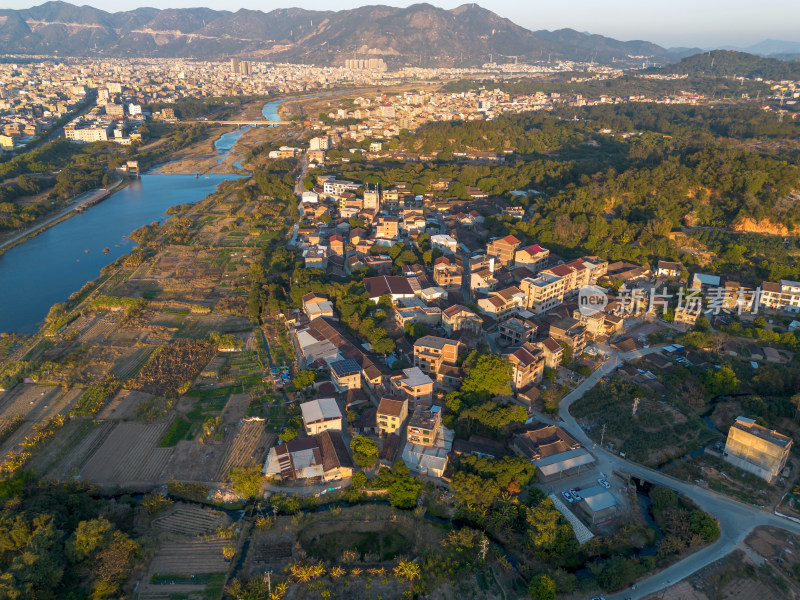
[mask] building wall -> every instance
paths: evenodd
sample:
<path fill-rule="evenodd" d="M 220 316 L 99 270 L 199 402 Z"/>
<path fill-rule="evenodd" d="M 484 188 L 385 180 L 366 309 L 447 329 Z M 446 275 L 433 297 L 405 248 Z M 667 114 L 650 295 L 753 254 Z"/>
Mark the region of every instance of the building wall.
<path fill-rule="evenodd" d="M 342 431 L 342 418 L 337 418 L 335 419 L 330 419 L 323 421 L 317 421 L 306 425 L 306 432 L 309 436 L 318 434 L 326 430 L 331 430 Z"/>
<path fill-rule="evenodd" d="M 790 449 L 790 445 L 784 448 L 762 439 L 736 427 L 731 427 L 725 447 L 725 459 L 736 466 L 754 474 L 770 482 L 774 480 L 785 466 Z"/>

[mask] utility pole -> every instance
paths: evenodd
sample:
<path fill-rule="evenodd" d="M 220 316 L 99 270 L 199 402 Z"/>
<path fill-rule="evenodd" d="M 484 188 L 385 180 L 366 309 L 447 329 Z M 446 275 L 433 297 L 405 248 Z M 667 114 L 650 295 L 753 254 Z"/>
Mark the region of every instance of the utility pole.
<path fill-rule="evenodd" d="M 267 572 L 265 572 L 265 578 L 267 582 L 268 586 L 268 591 L 270 599 L 272 597 L 271 588 L 271 571 Z"/>
<path fill-rule="evenodd" d="M 601 436 L 601 448 L 603 447 L 604 433 L 605 435 L 606 426 L 604 422 L 602 429 Z"/>

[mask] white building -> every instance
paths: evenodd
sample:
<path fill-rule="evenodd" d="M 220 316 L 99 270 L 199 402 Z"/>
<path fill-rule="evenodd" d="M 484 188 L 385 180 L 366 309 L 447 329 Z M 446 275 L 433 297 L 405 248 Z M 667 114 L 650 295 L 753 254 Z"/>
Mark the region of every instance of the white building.
<path fill-rule="evenodd" d="M 342 431 L 342 414 L 335 399 L 333 398 L 322 398 L 313 400 L 300 405 L 303 421 L 308 435 L 315 435 L 326 430 Z"/>

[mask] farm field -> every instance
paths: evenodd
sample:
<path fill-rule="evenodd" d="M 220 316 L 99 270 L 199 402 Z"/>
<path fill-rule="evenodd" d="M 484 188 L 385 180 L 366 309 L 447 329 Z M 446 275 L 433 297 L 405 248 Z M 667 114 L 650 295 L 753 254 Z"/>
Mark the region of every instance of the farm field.
<path fill-rule="evenodd" d="M 136 411 L 138 406 L 143 402 L 152 399 L 153 395 L 133 390 L 122 389 L 110 400 L 106 404 L 102 410 L 98 413 L 97 418 L 101 420 L 130 420 L 136 418 Z"/>
<path fill-rule="evenodd" d="M 19 415 L 23 415 L 26 421 L 37 422 L 43 422 L 67 408 L 82 393 L 82 389 L 72 389 L 65 393 L 61 387 L 38 385 L 26 385 L 22 384 L 9 391 L 0 393 L 0 420 L 9 420 Z"/>
<path fill-rule="evenodd" d="M 162 542 L 150 566 L 150 575 L 168 576 L 173 575 L 192 575 L 222 573 L 226 571 L 228 566 L 222 555 L 222 549 L 232 541 L 228 538 L 213 536 L 199 538 L 187 539 L 174 539 Z"/>
<path fill-rule="evenodd" d="M 167 513 L 153 520 L 151 524 L 162 532 L 191 536 L 211 533 L 221 526 L 228 526 L 232 521 L 225 513 L 211 509 L 183 503 L 179 503 L 170 508 Z"/>
<path fill-rule="evenodd" d="M 276 442 L 278 436 L 266 432 L 264 420 L 252 418 L 243 420 L 237 429 L 230 444 L 214 475 L 214 479 L 218 481 L 224 481 L 228 473 L 232 468 L 251 464 L 255 462 L 260 464 L 264 462 L 271 446 Z"/>
<path fill-rule="evenodd" d="M 114 424 L 99 447 L 95 445 L 88 449 L 90 454 L 83 467 L 80 474 L 83 479 L 102 484 L 121 484 L 133 482 L 159 482 L 161 473 L 172 455 L 172 448 L 159 448 L 159 443 L 169 426 L 169 420 L 158 423 L 150 424 L 121 422 Z"/>
<path fill-rule="evenodd" d="M 65 393 L 62 388 L 53 386 L 26 385 L 22 384 L 9 391 L 0 393 L 0 429 L 4 428 L 10 424 L 15 417 L 22 416 L 24 421 L 0 444 L 0 456 L 14 449 L 31 433 L 36 425 L 43 423 L 60 413 L 66 414 L 70 408 L 82 393 L 84 389 L 76 388 L 71 389 Z"/>

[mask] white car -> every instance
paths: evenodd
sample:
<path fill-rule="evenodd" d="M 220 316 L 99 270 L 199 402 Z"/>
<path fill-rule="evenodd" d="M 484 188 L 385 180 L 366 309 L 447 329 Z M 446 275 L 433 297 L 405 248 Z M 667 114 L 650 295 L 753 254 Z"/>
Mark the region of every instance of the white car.
<path fill-rule="evenodd" d="M 571 495 L 566 491 L 562 491 L 561 493 L 564 498 L 570 503 L 573 503 L 574 501 Z"/>
<path fill-rule="evenodd" d="M 582 499 L 581 497 L 575 489 L 570 489 L 569 492 L 575 499 L 576 500 L 580 501 Z"/>
<path fill-rule="evenodd" d="M 600 485 L 607 489 L 611 488 L 610 487 L 610 484 L 605 480 L 601 478 L 598 478 L 597 481 Z"/>

